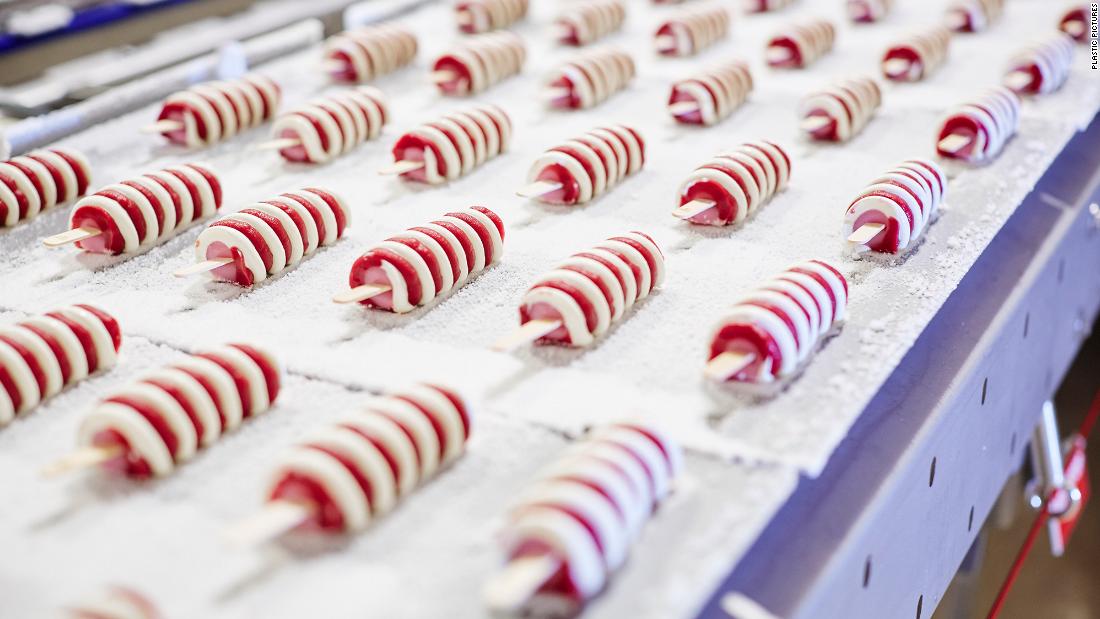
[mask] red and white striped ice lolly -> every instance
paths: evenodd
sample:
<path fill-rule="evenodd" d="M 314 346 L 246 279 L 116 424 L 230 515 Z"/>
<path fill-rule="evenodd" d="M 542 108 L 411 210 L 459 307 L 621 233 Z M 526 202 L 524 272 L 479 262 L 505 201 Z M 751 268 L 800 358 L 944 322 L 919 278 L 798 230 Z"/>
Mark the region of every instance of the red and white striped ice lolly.
<path fill-rule="evenodd" d="M 521 298 L 519 311 L 520 329 L 493 345 L 496 350 L 509 350 L 529 342 L 575 347 L 592 346 L 614 323 L 623 319 L 633 307 L 663 283 L 665 271 L 665 258 L 655 241 L 648 235 L 635 231 L 611 238 L 591 249 L 573 255 L 539 278 Z"/>
<path fill-rule="evenodd" d="M 27 318 L 16 323 L 0 326 L 0 426 L 6 425 L 16 417 L 25 414 L 45 400 L 71 385 L 115 365 L 122 338 L 118 322 L 110 314 L 91 305 L 79 304 Z"/>
<path fill-rule="evenodd" d="M 935 162 L 924 159 L 912 159 L 901 163 L 869 184 L 847 208 L 844 223 L 844 234 L 850 247 L 859 254 L 866 251 L 898 255 L 906 253 L 917 245 L 935 218 L 946 193 L 947 179 L 943 171 Z"/>
<path fill-rule="evenodd" d="M 719 321 L 712 332 L 705 375 L 716 382 L 729 382 L 768 389 L 782 386 L 800 370 L 828 336 L 836 332 L 845 319 L 848 296 L 848 282 L 838 269 L 823 261 L 811 260 L 793 266 L 734 304 Z"/>
<path fill-rule="evenodd" d="M 79 450 L 56 462 L 47 470 L 54 473 L 81 466 L 98 465 L 134 478 L 166 476 L 195 455 L 200 448 L 208 446 L 246 420 L 267 412 L 279 395 L 281 380 L 281 368 L 269 352 L 248 344 L 229 344 L 192 355 L 173 364 L 151 372 L 136 382 L 106 397 L 82 421 L 78 430 Z"/>
<path fill-rule="evenodd" d="M 57 247 L 72 244 L 87 252 L 114 255 L 139 253 L 164 242 L 201 220 L 213 215 L 222 205 L 222 185 L 216 174 L 205 164 L 187 163 L 109 185 L 77 201 L 71 210 L 68 231 L 43 239 L 48 247 Z"/>
<path fill-rule="evenodd" d="M 448 213 L 441 218 L 391 237 L 369 249 L 354 262 L 349 275 L 350 289 L 336 295 L 335 301 L 341 303 L 357 302 L 369 307 L 401 314 L 428 304 L 457 290 L 500 261 L 503 251 L 505 231 L 503 222 L 496 213 L 482 206 L 475 206 L 462 210 Z"/>
<path fill-rule="evenodd" d="M 672 490 L 684 464 L 680 446 L 651 424 L 640 422 L 622 422 L 598 428 L 542 474 L 522 496 L 509 515 L 502 537 L 506 564 L 484 589 L 487 605 L 495 612 L 543 614 L 552 610 L 571 616 L 606 587 L 615 572 L 625 564 L 632 546 L 648 519 Z"/>
<path fill-rule="evenodd" d="M 35 151 L 0 162 L 0 228 L 11 227 L 18 223 L 32 219 L 42 212 L 76 199 L 87 192 L 91 179 L 91 169 L 86 157 L 77 151 L 65 148 L 54 148 Z"/>
<path fill-rule="evenodd" d="M 237 134 L 260 125 L 273 118 L 280 103 L 281 91 L 277 84 L 266 76 L 251 74 L 235 80 L 207 82 L 169 96 L 164 102 L 156 122 L 147 129 L 152 132 L 159 133 L 171 143 L 191 148 L 208 146 L 230 138 Z"/>

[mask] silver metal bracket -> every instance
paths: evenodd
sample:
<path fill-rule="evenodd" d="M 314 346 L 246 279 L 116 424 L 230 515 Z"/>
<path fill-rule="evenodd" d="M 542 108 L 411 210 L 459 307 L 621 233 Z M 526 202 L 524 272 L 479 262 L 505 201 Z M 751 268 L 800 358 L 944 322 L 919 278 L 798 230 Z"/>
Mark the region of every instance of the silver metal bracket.
<path fill-rule="evenodd" d="M 1033 438 L 1030 445 L 1030 453 L 1034 476 L 1029 482 L 1026 491 L 1028 503 L 1033 509 L 1040 509 L 1046 504 L 1046 499 L 1054 489 L 1061 488 L 1065 485 L 1064 465 L 1055 409 L 1051 400 L 1043 402 L 1041 418 L 1033 433 Z"/>

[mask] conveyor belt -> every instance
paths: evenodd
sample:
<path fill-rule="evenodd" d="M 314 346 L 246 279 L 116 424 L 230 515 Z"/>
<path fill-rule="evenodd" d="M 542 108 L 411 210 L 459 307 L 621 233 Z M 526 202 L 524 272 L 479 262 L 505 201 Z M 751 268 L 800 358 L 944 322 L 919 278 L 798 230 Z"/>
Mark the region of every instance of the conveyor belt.
<path fill-rule="evenodd" d="M 517 29 L 531 45 L 526 72 L 477 98 L 503 105 L 517 123 L 516 139 L 510 152 L 444 189 L 413 189 L 373 174 L 389 160 L 388 145 L 403 129 L 463 104 L 438 98 L 425 81 L 427 61 L 448 45 L 452 16 L 441 6 L 410 18 L 424 45 L 416 67 L 377 82 L 393 99 L 394 120 L 382 139 L 317 170 L 282 165 L 275 156 L 248 150 L 266 137 L 261 130 L 191 156 L 136 133 L 156 112 L 145 108 L 63 140 L 93 157 L 97 185 L 191 158 L 211 163 L 227 178 L 228 211 L 281 191 L 310 184 L 333 187 L 355 207 L 355 222 L 347 239 L 253 291 L 178 282 L 168 273 L 188 263 L 196 229 L 132 260 L 84 260 L 40 248 L 37 239 L 63 229 L 66 215 L 54 212 L 0 236 L 9 257 L 0 262 L 0 307 L 14 316 L 84 299 L 116 312 L 131 342 L 117 371 L 66 393 L 0 434 L 0 468 L 12 471 L 0 500 L 26 509 L 0 511 L 0 583 L 18 583 L 1 599 L 15 616 L 38 616 L 108 581 L 133 584 L 161 603 L 169 616 L 234 617 L 249 612 L 266 616 L 482 616 L 477 590 L 495 562 L 493 534 L 514 493 L 585 427 L 635 412 L 663 424 L 691 450 L 685 487 L 648 525 L 628 565 L 588 614 L 594 617 L 694 616 L 803 477 L 818 476 L 855 421 L 891 377 L 911 371 L 904 356 L 1067 141 L 1094 116 L 1100 97 L 1096 78 L 1079 66 L 1063 92 L 1027 105 L 1020 135 L 992 167 L 955 174 L 943 216 L 917 253 L 896 267 L 844 261 L 853 282 L 851 319 L 791 390 L 765 405 L 752 405 L 704 390 L 700 378 L 706 334 L 724 304 L 795 259 L 839 257 L 842 208 L 867 179 L 905 157 L 928 154 L 940 111 L 1000 76 L 999 65 L 1038 23 L 1055 20 L 1055 10 L 1040 3 L 1012 3 L 1003 23 L 986 34 L 960 39 L 940 76 L 929 83 L 888 90 L 882 112 L 854 142 L 840 147 L 814 147 L 797 138 L 794 110 L 800 96 L 836 76 L 873 69 L 884 43 L 927 17 L 928 7 L 902 4 L 888 23 L 864 28 L 841 27 L 839 48 L 805 73 L 769 73 L 760 64 L 763 39 L 800 11 L 739 20 L 731 40 L 693 61 L 657 61 L 647 53 L 652 27 L 664 11 L 638 5 L 625 32 L 609 41 L 635 51 L 640 73 L 632 89 L 587 112 L 544 113 L 534 101 L 541 75 L 572 53 L 548 46 L 546 28 L 554 7 L 536 2 L 533 20 Z M 228 552 L 215 538 L 221 525 L 250 511 L 275 452 L 357 403 L 366 391 L 383 391 L 413 379 L 436 379 L 464 390 L 484 419 L 465 459 L 365 534 L 334 546 L 288 545 L 281 563 L 264 554 Z M 272 414 L 204 453 L 171 479 L 151 484 L 76 480 L 45 485 L 35 471 L 69 447 L 77 421 L 96 399 L 149 365 L 157 365 L 201 344 L 229 339 L 260 339 L 283 356 L 292 374 L 284 402 Z M 669 284 L 590 352 L 542 350 L 511 356 L 489 352 L 486 345 L 515 324 L 515 303 L 528 281 L 564 255 L 625 229 L 649 230 L 668 251 Z M 352 259 L 370 243 L 453 208 L 482 203 L 501 212 L 509 228 L 504 262 L 438 306 L 402 318 L 331 306 L 326 299 L 342 287 Z M 741 231 L 691 230 L 668 215 L 676 185 L 701 159 L 741 141 L 762 136 L 791 145 L 795 157 L 792 184 Z M 512 195 L 534 157 L 561 138 L 609 121 L 636 124 L 650 141 L 647 169 L 590 206 L 570 211 L 528 205 Z M 734 54 L 752 59 L 758 87 L 749 104 L 713 130 L 676 128 L 662 109 L 670 80 Z M 288 106 L 325 88 L 313 50 L 262 68 L 286 85 Z"/>

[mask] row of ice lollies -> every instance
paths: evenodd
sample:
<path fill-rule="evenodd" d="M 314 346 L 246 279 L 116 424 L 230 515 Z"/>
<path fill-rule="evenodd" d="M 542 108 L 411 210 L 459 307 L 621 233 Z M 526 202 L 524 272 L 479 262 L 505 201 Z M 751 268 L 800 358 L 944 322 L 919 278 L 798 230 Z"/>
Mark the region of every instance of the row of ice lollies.
<path fill-rule="evenodd" d="M 595 429 L 537 477 L 509 512 L 500 538 L 505 563 L 486 589 L 487 602 L 495 609 L 518 610 L 552 601 L 578 607 L 604 589 L 611 575 L 622 565 L 645 522 L 671 490 L 683 464 L 680 448 L 659 429 L 646 421 L 629 420 Z M 370 399 L 361 410 L 312 432 L 277 459 L 262 491 L 265 503 L 261 511 L 226 530 L 226 539 L 235 545 L 254 544 L 302 529 L 332 535 L 356 533 L 396 508 L 398 502 L 463 457 L 475 424 L 466 402 L 455 390 L 435 384 L 418 384 Z M 166 476 L 248 420 L 274 410 L 286 384 L 277 358 L 260 346 L 232 343 L 194 353 L 143 375 L 100 400 L 78 425 L 78 449 L 46 468 L 48 476 L 91 467 L 136 479 Z M 4 405 L 28 406 L 74 382 L 113 367 L 123 340 L 114 317 L 90 305 L 76 305 L 0 327 L 0 396 Z"/>
<path fill-rule="evenodd" d="M 594 24 L 610 23 L 605 29 L 611 32 L 618 30 L 625 15 L 627 5 L 621 0 L 596 0 L 565 9 L 555 20 L 555 30 L 563 44 L 583 45 L 592 39 L 582 36 L 594 29 Z M 457 28 L 464 34 L 476 34 L 509 27 L 525 18 L 529 8 L 529 0 L 460 0 L 454 4 Z M 1004 0 L 957 0 L 949 4 L 945 12 L 945 23 L 953 29 L 963 32 L 975 32 L 983 30 L 1003 12 Z M 896 0 L 845 0 L 844 4 L 849 18 L 855 23 L 870 23 L 880 21 L 889 15 Z M 752 14 L 780 11 L 798 3 L 798 0 L 744 0 L 740 3 L 744 12 Z M 1064 29 L 1072 34 L 1077 32 L 1073 22 L 1084 22 L 1086 6 L 1082 4 L 1067 11 L 1062 21 Z M 685 0 L 652 0 L 652 4 L 663 5 L 681 4 Z"/>
<path fill-rule="evenodd" d="M 92 172 L 85 158 L 71 148 L 36 151 L 0 164 L 0 208 L 25 220 L 63 200 L 77 199 L 69 217 L 69 230 L 46 238 L 49 247 L 74 243 L 84 251 L 117 255 L 139 254 L 214 214 L 223 206 L 222 183 L 210 166 L 197 163 L 182 164 L 112 184 L 86 196 Z M 220 279 L 249 287 L 289 269 L 318 249 L 342 238 L 351 221 L 351 208 L 334 192 L 314 186 L 262 200 L 216 220 L 198 235 L 195 251 L 200 263 L 182 274 L 207 272 Z M 703 161 L 679 186 L 673 215 L 697 225 L 743 225 L 791 181 L 792 161 L 787 149 L 773 142 L 763 140 L 746 143 Z M 519 193 L 552 204 L 579 205 L 601 197 L 645 165 L 646 143 L 637 129 L 614 125 L 595 129 L 549 149 L 534 162 Z M 490 104 L 448 114 L 440 124 L 422 126 L 399 138 L 394 150 L 402 176 L 433 183 L 462 175 L 507 147 L 512 127 L 506 113 Z M 920 165 L 873 191 L 893 193 L 862 201 L 857 219 L 882 225 L 871 236 L 865 227 L 857 244 L 878 252 L 899 254 L 911 247 L 933 215 L 945 191 L 945 175 L 935 162 L 921 159 Z M 1007 89 L 998 88 L 947 116 L 936 135 L 942 155 L 981 161 L 994 157 L 1014 133 L 1019 117 L 1019 99 Z M 482 229 L 431 233 L 428 242 L 416 242 L 416 248 L 429 247 L 436 259 L 458 243 L 468 249 L 470 237 L 488 238 Z M 481 128 L 484 139 L 455 148 L 453 138 L 465 124 Z M 464 267 L 456 269 L 455 282 L 492 261 L 470 254 Z M 843 100 L 823 96 L 809 114 L 816 119 Z M 408 308 L 418 305 L 414 289 L 409 300 L 393 307 Z M 433 290 L 450 290 L 449 282 L 436 281 Z M 862 93 L 874 99 L 873 82 Z M 360 283 L 373 283 L 374 275 Z"/>
<path fill-rule="evenodd" d="M 502 29 L 514 24 L 526 14 L 527 3 L 509 0 L 496 2 L 472 2 L 456 5 L 462 32 L 477 35 L 461 39 L 454 47 L 432 61 L 430 77 L 445 95 L 466 95 L 476 93 L 520 71 L 527 55 L 521 37 Z M 407 29 L 389 24 L 352 30 L 335 35 L 325 45 L 323 69 L 335 80 L 345 82 L 365 82 L 409 64 L 417 53 L 417 38 Z M 951 32 L 979 32 L 989 27 L 1003 12 L 1002 0 L 965 0 L 950 7 L 943 25 L 907 37 L 888 48 L 883 61 L 895 61 L 883 71 L 889 78 L 909 80 L 918 79 L 924 72 L 921 65 L 941 63 Z M 658 24 L 653 35 L 655 49 L 661 56 L 692 56 L 729 37 L 732 13 L 725 7 L 710 5 L 679 10 Z M 804 68 L 832 49 L 836 36 L 836 25 L 824 19 L 795 20 L 769 38 L 765 47 L 765 61 L 774 68 Z M 622 0 L 596 0 L 571 6 L 554 22 L 554 39 L 565 45 L 586 46 L 620 30 L 628 12 Z M 848 5 L 854 21 L 866 23 L 880 20 L 894 4 L 889 0 L 854 0 Z M 1084 13 L 1083 7 L 1067 13 L 1058 27 L 1074 38 L 1082 38 L 1078 13 Z M 752 7 L 759 11 L 770 10 L 764 1 Z"/>
<path fill-rule="evenodd" d="M 155 123 L 147 128 L 174 143 L 190 147 L 208 146 L 274 119 L 271 140 L 260 147 L 276 150 L 289 162 L 324 163 L 352 150 L 362 142 L 376 138 L 389 119 L 384 94 L 372 88 L 354 88 L 315 98 L 277 116 L 281 89 L 266 76 L 248 75 L 240 79 L 201 84 L 167 98 Z M 636 72 L 631 55 L 614 48 L 599 48 L 579 56 L 561 65 L 545 79 L 542 97 L 552 108 L 579 109 L 593 107 L 628 87 Z M 712 125 L 724 119 L 748 99 L 754 81 L 744 61 L 730 61 L 681 79 L 671 86 L 667 108 L 674 119 L 682 124 Z M 445 93 L 480 91 L 519 70 L 525 53 L 519 38 L 507 33 L 495 33 L 464 42 L 473 55 L 455 54 L 436 61 L 433 76 L 450 75 L 452 80 L 438 82 Z M 1023 49 L 1011 59 L 1004 80 L 1006 86 L 1019 94 L 1045 94 L 1057 89 L 1066 81 L 1073 58 L 1073 38 L 1059 31 Z M 885 77 L 897 81 L 917 81 L 928 76 L 946 61 L 951 32 L 940 27 L 899 41 L 885 52 L 881 63 Z M 356 41 L 338 49 L 349 66 L 373 67 L 372 72 L 395 69 L 399 60 L 410 61 L 409 49 L 415 51 L 415 39 L 389 25 L 343 35 Z M 827 21 L 817 20 L 794 25 L 789 33 L 775 38 L 767 50 L 768 63 L 776 67 L 805 67 L 832 48 L 835 30 Z M 845 140 L 845 134 L 859 132 L 843 125 L 859 126 L 860 110 L 850 109 L 831 117 L 806 118 L 806 131 L 814 138 Z M 850 84 L 871 82 L 865 79 L 838 82 L 824 92 L 848 99 L 868 99 Z M 381 58 L 353 58 L 352 50 L 374 50 Z M 481 129 L 465 123 L 460 128 L 476 139 Z M 821 93 L 813 94 L 803 103 L 802 117 Z M 473 53 L 485 47 L 484 58 Z"/>
<path fill-rule="evenodd" d="M 595 0 L 567 8 L 556 17 L 553 24 L 553 35 L 559 43 L 567 45 L 585 45 L 617 31 L 622 27 L 627 11 L 627 4 L 621 0 Z M 511 27 L 526 18 L 529 6 L 528 0 L 462 0 L 454 4 L 457 29 L 464 34 L 478 34 Z M 943 20 L 944 26 L 958 32 L 982 32 L 999 19 L 1004 10 L 1004 0 L 955 0 L 947 6 Z M 845 0 L 846 13 L 852 22 L 859 24 L 879 22 L 888 17 L 895 5 L 895 0 Z M 1077 38 L 1086 38 L 1088 21 L 1087 5 L 1081 4 L 1072 7 L 1064 13 L 1060 21 L 1060 29 Z M 740 4 L 746 13 L 761 13 L 778 11 L 797 4 L 797 0 L 745 0 Z M 657 36 L 668 33 L 671 26 L 686 30 L 688 19 L 699 11 L 688 10 L 679 12 L 656 30 Z M 683 0 L 653 0 L 652 4 L 665 5 L 681 4 Z"/>
<path fill-rule="evenodd" d="M 562 260 L 532 282 L 518 302 L 519 328 L 492 345 L 503 352 L 530 343 L 575 347 L 594 347 L 615 325 L 631 316 L 649 295 L 663 286 L 666 270 L 664 254 L 649 234 L 633 231 L 617 235 Z M 714 329 L 708 352 L 707 375 L 723 382 L 781 387 L 800 370 L 820 342 L 842 322 L 847 304 L 847 280 L 837 268 L 823 261 L 807 261 L 789 270 L 767 287 L 745 297 Z M 349 276 L 350 288 L 336 295 L 336 300 L 401 313 L 431 304 L 464 285 L 501 260 L 505 232 L 500 217 L 485 207 L 470 207 L 406 231 L 377 244 L 355 261 Z M 0 425 L 12 421 L 73 383 L 113 365 L 122 339 L 116 319 L 93 306 L 81 305 L 35 317 L 0 328 Z M 919 163 L 907 163 L 889 178 L 902 178 L 921 170 Z M 219 269 L 243 269 L 249 278 L 248 262 L 220 264 Z M 222 420 L 238 420 L 251 409 L 247 406 Z M 716 357 L 723 357 L 721 374 L 712 367 Z"/>

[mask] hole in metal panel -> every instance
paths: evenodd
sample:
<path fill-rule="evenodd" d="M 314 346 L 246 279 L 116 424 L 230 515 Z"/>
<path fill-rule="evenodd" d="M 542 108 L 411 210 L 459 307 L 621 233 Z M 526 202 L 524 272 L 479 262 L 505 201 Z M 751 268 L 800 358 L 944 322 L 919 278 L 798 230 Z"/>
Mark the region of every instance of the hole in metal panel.
<path fill-rule="evenodd" d="M 864 569 L 863 574 L 863 587 L 866 588 L 868 587 L 871 576 L 871 557 L 872 556 L 868 555 L 865 561 Z"/>
<path fill-rule="evenodd" d="M 936 457 L 933 457 L 930 468 L 929 481 L 928 483 L 929 487 L 932 487 L 934 482 L 936 470 L 936 464 L 937 460 Z"/>
<path fill-rule="evenodd" d="M 1027 313 L 1025 316 L 1024 328 L 1023 333 L 1023 337 L 1026 339 L 1028 336 L 1029 331 L 1030 313 Z"/>
<path fill-rule="evenodd" d="M 988 377 L 983 379 L 981 398 L 981 405 L 985 406 L 984 405 L 986 401 L 988 388 Z"/>
<path fill-rule="evenodd" d="M 968 521 L 968 525 L 967 530 L 969 533 L 972 529 L 974 517 L 974 508 L 972 505 L 969 512 Z"/>
<path fill-rule="evenodd" d="M 921 619 L 922 614 L 923 600 L 923 595 L 919 596 L 916 611 L 916 619 Z"/>

